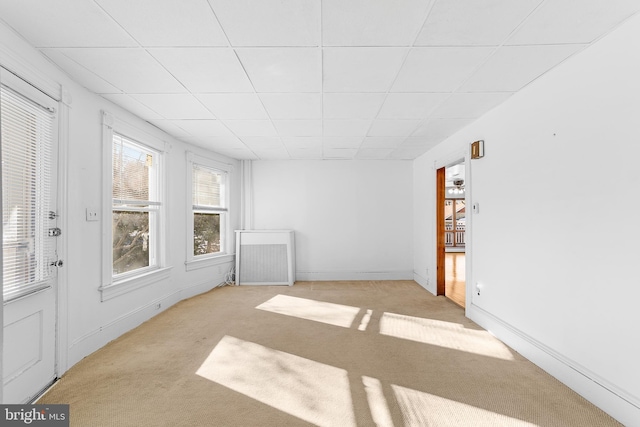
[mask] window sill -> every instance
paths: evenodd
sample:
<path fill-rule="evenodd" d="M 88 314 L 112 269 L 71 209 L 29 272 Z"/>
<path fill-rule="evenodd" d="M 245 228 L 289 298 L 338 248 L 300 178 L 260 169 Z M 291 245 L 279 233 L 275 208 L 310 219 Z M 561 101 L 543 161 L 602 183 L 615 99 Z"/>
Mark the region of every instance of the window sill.
<path fill-rule="evenodd" d="M 234 261 L 235 255 L 233 254 L 224 254 L 222 255 L 218 255 L 213 257 L 209 257 L 201 259 L 193 259 L 189 261 L 185 262 L 185 267 L 186 271 L 190 271 L 198 269 L 210 267 L 219 265 Z"/>
<path fill-rule="evenodd" d="M 135 276 L 114 282 L 105 286 L 101 286 L 99 289 L 101 293 L 101 301 L 103 302 L 122 295 L 132 291 L 152 284 L 169 277 L 172 267 L 164 267 Z"/>

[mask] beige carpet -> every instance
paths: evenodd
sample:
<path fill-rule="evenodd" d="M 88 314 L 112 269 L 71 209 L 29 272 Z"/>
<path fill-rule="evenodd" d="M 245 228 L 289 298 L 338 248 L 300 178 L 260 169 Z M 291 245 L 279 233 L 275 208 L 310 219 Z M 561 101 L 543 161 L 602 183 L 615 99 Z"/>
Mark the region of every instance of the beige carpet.
<path fill-rule="evenodd" d="M 292 287 L 261 286 L 253 287 L 223 287 L 182 302 L 111 343 L 74 366 L 38 403 L 70 403 L 71 426 L 313 426 L 506 426 L 616 426 L 617 422 L 464 317 L 463 310 L 445 297 L 434 297 L 412 281 L 372 282 L 298 282 Z"/>

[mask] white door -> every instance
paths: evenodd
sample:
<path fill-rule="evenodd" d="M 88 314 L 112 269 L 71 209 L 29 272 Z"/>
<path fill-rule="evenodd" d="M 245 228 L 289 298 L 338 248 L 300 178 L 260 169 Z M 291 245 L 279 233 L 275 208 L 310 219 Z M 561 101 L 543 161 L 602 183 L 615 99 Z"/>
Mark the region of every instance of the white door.
<path fill-rule="evenodd" d="M 3 285 L 4 319 L 3 371 L 4 403 L 28 403 L 56 378 L 56 301 L 57 283 L 56 230 L 57 136 L 58 132 L 56 112 L 57 102 L 5 70 L 0 68 L 0 119 L 2 154 Z"/>

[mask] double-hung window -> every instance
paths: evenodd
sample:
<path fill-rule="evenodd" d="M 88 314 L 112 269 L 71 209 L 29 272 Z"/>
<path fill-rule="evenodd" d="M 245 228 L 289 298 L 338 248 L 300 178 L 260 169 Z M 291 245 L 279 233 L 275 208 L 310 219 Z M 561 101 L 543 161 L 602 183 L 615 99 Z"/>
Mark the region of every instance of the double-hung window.
<path fill-rule="evenodd" d="M 229 166 L 195 156 L 188 152 L 188 185 L 190 190 L 188 194 L 190 211 L 188 220 L 187 235 L 187 262 L 206 260 L 228 254 L 228 180 Z"/>
<path fill-rule="evenodd" d="M 164 264 L 165 254 L 164 229 L 166 222 L 164 216 L 163 154 L 164 143 L 149 135 L 116 119 L 105 112 L 104 119 L 105 170 L 109 172 L 105 176 L 105 208 L 104 235 L 108 237 L 104 243 L 102 299 L 105 300 L 169 276 Z"/>

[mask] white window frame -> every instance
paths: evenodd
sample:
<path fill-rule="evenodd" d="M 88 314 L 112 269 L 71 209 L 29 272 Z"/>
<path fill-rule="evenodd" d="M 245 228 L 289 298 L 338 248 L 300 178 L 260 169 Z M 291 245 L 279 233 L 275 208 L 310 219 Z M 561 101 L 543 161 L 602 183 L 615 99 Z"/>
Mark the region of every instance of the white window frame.
<path fill-rule="evenodd" d="M 186 225 L 186 259 L 185 266 L 187 271 L 223 264 L 233 260 L 233 254 L 231 253 L 232 245 L 231 215 L 230 202 L 232 165 L 223 163 L 191 152 L 187 152 L 186 183 L 187 190 L 186 205 L 187 218 Z M 193 205 L 193 168 L 196 166 L 201 166 L 222 174 L 224 176 L 223 203 L 223 208 L 216 212 L 222 214 L 220 230 L 221 250 L 220 252 L 195 256 L 193 252 L 194 220 L 194 213 L 196 210 Z"/>
<path fill-rule="evenodd" d="M 103 232 L 102 283 L 99 289 L 101 293 L 101 300 L 105 301 L 159 281 L 169 277 L 171 267 L 167 266 L 167 231 L 166 204 L 167 196 L 165 157 L 169 147 L 165 142 L 127 123 L 107 112 L 103 112 L 103 201 L 102 216 Z M 157 231 L 155 250 L 156 265 L 124 273 L 113 276 L 113 240 L 112 236 L 113 190 L 112 164 L 113 160 L 113 140 L 114 134 L 118 134 L 134 141 L 140 146 L 145 147 L 158 154 L 157 164 L 158 170 L 156 183 L 158 188 L 157 226 L 153 228 Z"/>

